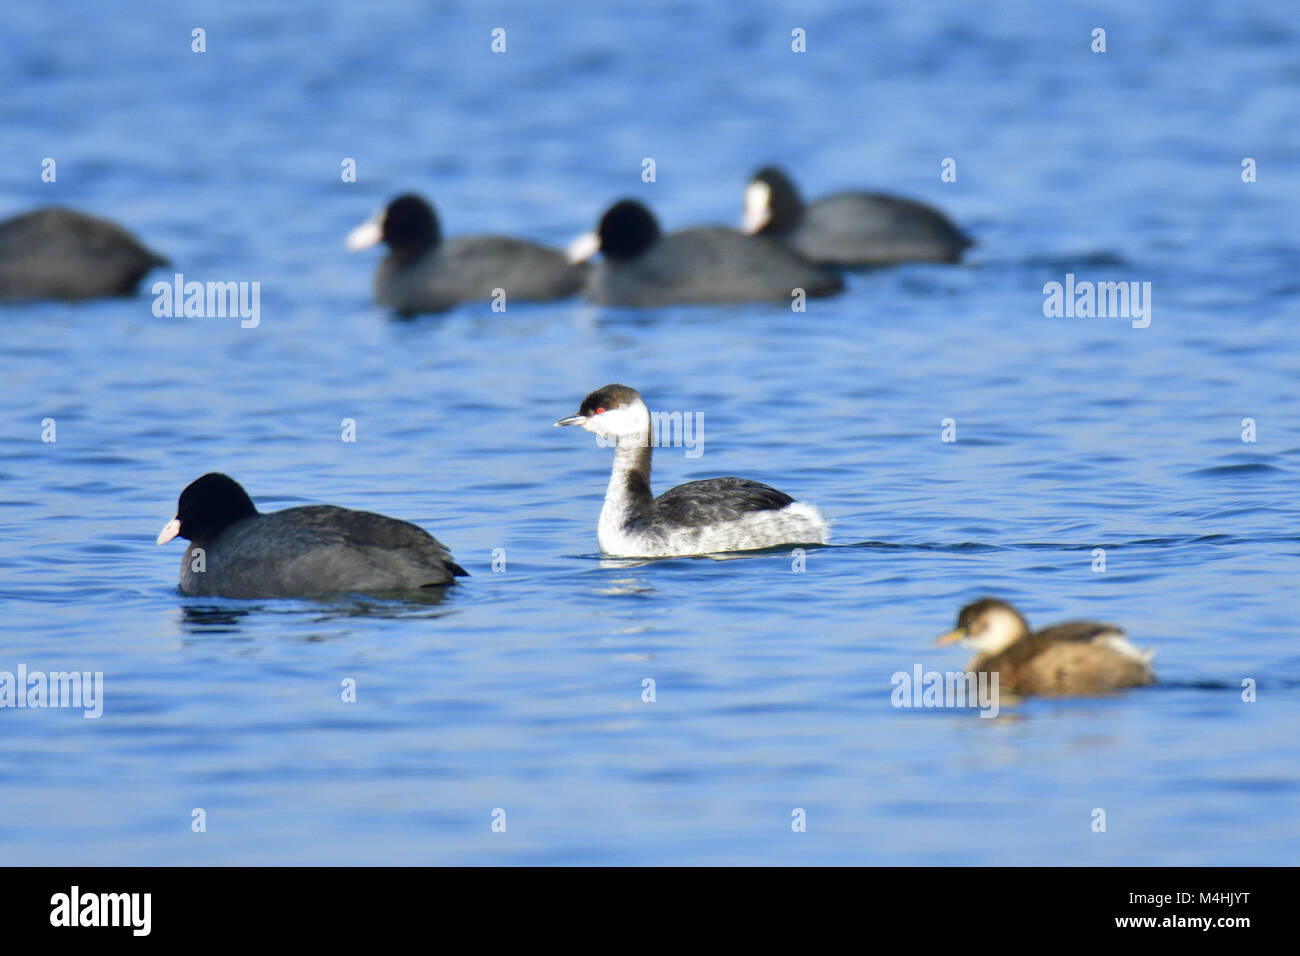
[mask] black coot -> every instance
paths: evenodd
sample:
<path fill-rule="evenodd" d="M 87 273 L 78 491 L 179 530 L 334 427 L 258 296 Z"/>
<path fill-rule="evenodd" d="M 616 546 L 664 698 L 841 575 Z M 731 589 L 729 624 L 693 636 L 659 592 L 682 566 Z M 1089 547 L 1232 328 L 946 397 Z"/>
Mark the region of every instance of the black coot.
<path fill-rule="evenodd" d="M 743 229 L 746 233 L 776 237 L 814 263 L 848 267 L 877 266 L 916 261 L 950 263 L 959 261 L 964 250 L 974 243 L 939 211 L 921 203 L 882 194 L 862 192 L 841 192 L 805 205 L 791 180 L 779 168 L 766 167 L 755 174 L 746 190 Z"/>
<path fill-rule="evenodd" d="M 561 251 L 529 241 L 497 236 L 465 237 L 443 240 L 438 219 L 431 205 L 416 194 L 403 194 L 392 201 L 382 212 L 353 231 L 348 237 L 347 246 L 355 251 L 384 241 L 390 250 L 380 266 L 374 284 L 376 301 L 403 314 L 444 311 L 463 301 L 488 301 L 498 288 L 505 292 L 507 308 L 510 301 L 546 301 L 574 296 L 583 286 L 586 268 L 569 263 Z"/>
<path fill-rule="evenodd" d="M 421 528 L 407 522 L 372 513 L 331 506 L 304 506 L 267 514 L 259 513 L 242 486 L 224 474 L 209 473 L 190 484 L 180 495 L 177 516 L 163 528 L 156 541 L 160 546 L 178 535 L 191 541 L 182 563 L 180 586 L 184 594 L 238 598 L 280 598 L 320 596 L 333 593 L 378 593 L 448 585 L 467 572 L 451 560 L 449 550 Z"/>
<path fill-rule="evenodd" d="M 0 222 L 0 300 L 54 299 L 75 300 L 133 294 L 143 276 L 155 267 L 167 266 L 169 261 L 145 248 L 134 236 L 112 222 L 69 209 L 54 207 L 34 211 Z"/>
<path fill-rule="evenodd" d="M 791 301 L 794 290 L 802 288 L 808 297 L 828 296 L 844 289 L 840 275 L 814 265 L 778 241 L 766 237 L 745 235 L 729 227 L 695 227 L 663 236 L 652 213 L 635 200 L 621 200 L 604 213 L 596 232 L 581 237 L 571 246 L 570 257 L 581 262 L 598 251 L 604 256 L 588 276 L 587 295 L 594 302 L 613 305 L 650 306 L 683 303 L 727 303 L 753 301 Z"/>

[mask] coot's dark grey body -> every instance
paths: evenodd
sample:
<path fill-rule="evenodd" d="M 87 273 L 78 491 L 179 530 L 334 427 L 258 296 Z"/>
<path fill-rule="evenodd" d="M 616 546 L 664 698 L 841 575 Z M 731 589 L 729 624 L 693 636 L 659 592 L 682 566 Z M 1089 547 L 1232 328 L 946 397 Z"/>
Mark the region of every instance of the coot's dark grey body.
<path fill-rule="evenodd" d="M 132 235 L 112 222 L 69 209 L 56 207 L 38 210 L 0 222 L 0 300 L 44 299 L 73 300 L 133 294 L 140 280 L 153 268 L 169 264 L 166 259 L 148 250 Z"/>
<path fill-rule="evenodd" d="M 960 260 L 962 253 L 971 243 L 949 220 L 936 210 L 920 203 L 880 194 L 855 192 L 837 194 L 814 202 L 805 207 L 801 221 L 796 228 L 780 237 L 802 255 L 814 262 L 844 266 L 868 266 L 912 262 L 954 263 Z"/>
<path fill-rule="evenodd" d="M 451 560 L 451 554 L 439 541 L 415 525 L 378 514 L 330 506 L 306 506 L 250 516 L 227 528 L 205 548 L 205 571 L 192 571 L 195 543 L 187 549 L 179 583 L 185 594 L 242 598 L 300 597 L 344 592 L 369 593 L 447 585 L 463 570 Z"/>
<path fill-rule="evenodd" d="M 561 251 L 529 241 L 497 236 L 465 237 L 443 241 L 437 216 L 429 202 L 411 193 L 396 197 L 377 217 L 359 227 L 349 236 L 348 245 L 355 250 L 383 241 L 391 250 L 377 271 L 374 289 L 376 301 L 405 315 L 444 311 L 463 301 L 491 301 L 502 290 L 507 308 L 512 301 L 547 301 L 573 296 L 583 288 L 587 270 L 584 265 L 570 264 Z"/>
<path fill-rule="evenodd" d="M 729 303 L 755 301 L 791 302 L 795 289 L 802 289 L 809 298 L 831 295 L 844 289 L 840 275 L 812 264 L 776 240 L 760 236 L 747 236 L 737 230 L 718 226 L 692 228 L 661 236 L 653 215 L 637 202 L 625 200 L 614 205 L 603 217 L 591 249 L 603 252 L 603 259 L 594 265 L 587 281 L 587 296 L 599 305 L 648 306 L 693 303 Z"/>
<path fill-rule="evenodd" d="M 749 237 L 726 227 L 699 227 L 672 233 L 659 240 L 642 255 L 627 261 L 605 259 L 594 266 L 587 285 L 589 299 L 602 305 L 649 306 L 692 303 L 727 303 L 757 301 L 790 302 L 795 289 L 803 289 L 808 297 L 824 297 L 843 290 L 842 277 L 811 264 L 764 237 Z"/>
<path fill-rule="evenodd" d="M 240 485 L 225 475 L 213 472 L 193 482 L 181 494 L 176 517 L 164 528 L 157 541 L 161 545 L 178 535 L 192 540 L 181 565 L 180 590 L 189 595 L 240 598 L 312 597 L 336 593 L 380 593 L 451 585 L 455 577 L 466 574 L 437 539 L 413 524 L 374 513 L 329 506 L 303 506 L 268 514 L 260 514 Z"/>
<path fill-rule="evenodd" d="M 756 174 L 753 183 L 764 183 L 770 190 L 770 218 L 757 234 L 776 237 L 810 261 L 825 265 L 847 267 L 881 266 L 906 262 L 952 263 L 959 261 L 964 250 L 974 243 L 945 216 L 927 204 L 878 193 L 854 191 L 838 193 L 807 204 L 802 201 L 789 178 L 771 167 Z"/>
<path fill-rule="evenodd" d="M 507 308 L 511 301 L 543 301 L 567 298 L 577 294 L 583 286 L 587 270 L 584 264 L 571 265 L 561 251 L 532 242 L 505 237 L 485 236 L 450 239 L 416 257 L 391 252 L 380 265 L 375 282 L 375 301 L 405 314 L 444 311 L 463 301 L 490 301 L 498 288 L 505 292 Z"/>

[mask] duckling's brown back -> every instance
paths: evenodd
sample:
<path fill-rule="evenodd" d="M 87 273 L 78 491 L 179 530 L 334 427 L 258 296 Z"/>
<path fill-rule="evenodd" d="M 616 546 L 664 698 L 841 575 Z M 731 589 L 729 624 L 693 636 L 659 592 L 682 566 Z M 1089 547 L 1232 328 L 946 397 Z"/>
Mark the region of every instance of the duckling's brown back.
<path fill-rule="evenodd" d="M 1147 660 L 1110 646 L 1105 634 L 1088 641 L 1069 641 L 1050 644 L 1016 669 L 1010 682 L 1017 693 L 1044 695 L 1095 695 L 1126 687 L 1144 686 L 1154 683 L 1154 675 Z M 1001 678 L 1005 686 L 1008 676 L 1004 674 Z"/>

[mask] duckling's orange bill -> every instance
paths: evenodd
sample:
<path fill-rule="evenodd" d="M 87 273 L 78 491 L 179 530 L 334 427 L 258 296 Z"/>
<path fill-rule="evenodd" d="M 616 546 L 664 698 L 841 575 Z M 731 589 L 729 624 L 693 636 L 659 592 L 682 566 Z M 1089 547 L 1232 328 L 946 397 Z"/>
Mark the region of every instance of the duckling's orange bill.
<path fill-rule="evenodd" d="M 944 634 L 935 639 L 935 645 L 945 645 L 955 643 L 963 639 L 966 635 L 965 630 L 959 628 Z"/>

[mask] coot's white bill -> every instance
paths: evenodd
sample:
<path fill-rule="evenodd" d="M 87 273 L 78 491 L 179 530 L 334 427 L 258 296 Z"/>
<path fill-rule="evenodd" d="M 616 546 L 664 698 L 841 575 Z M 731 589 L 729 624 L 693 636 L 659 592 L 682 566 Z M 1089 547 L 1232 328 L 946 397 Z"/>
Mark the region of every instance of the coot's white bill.
<path fill-rule="evenodd" d="M 566 253 L 569 262 L 575 264 L 587 261 L 601 250 L 601 241 L 599 235 L 594 232 L 588 232 L 579 236 L 571 242 Z"/>
<path fill-rule="evenodd" d="M 156 540 L 156 545 L 162 545 L 174 539 L 179 533 L 181 526 L 181 520 L 177 517 L 169 521 L 160 532 Z"/>
<path fill-rule="evenodd" d="M 383 239 L 383 211 L 373 217 L 351 231 L 347 236 L 346 243 L 348 249 L 354 251 L 364 249 L 379 244 Z"/>
<path fill-rule="evenodd" d="M 744 211 L 742 220 L 741 231 L 751 235 L 759 232 L 771 220 L 771 188 L 767 183 L 757 180 L 750 183 L 745 192 L 744 199 Z"/>

